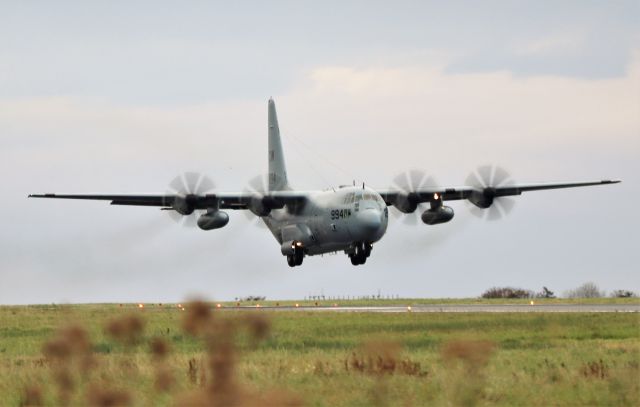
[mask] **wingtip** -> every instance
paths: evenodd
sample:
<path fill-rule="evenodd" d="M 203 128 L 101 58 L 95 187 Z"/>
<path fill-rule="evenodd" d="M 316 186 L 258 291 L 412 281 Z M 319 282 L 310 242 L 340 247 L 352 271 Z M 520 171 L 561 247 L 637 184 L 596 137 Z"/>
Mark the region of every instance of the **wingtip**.
<path fill-rule="evenodd" d="M 28 198 L 43 198 L 56 197 L 56 195 L 52 193 L 46 193 L 42 194 L 30 194 L 29 193 Z"/>
<path fill-rule="evenodd" d="M 613 180 L 602 180 L 602 183 L 605 184 L 615 184 L 620 183 L 623 181 L 619 179 L 615 179 Z"/>

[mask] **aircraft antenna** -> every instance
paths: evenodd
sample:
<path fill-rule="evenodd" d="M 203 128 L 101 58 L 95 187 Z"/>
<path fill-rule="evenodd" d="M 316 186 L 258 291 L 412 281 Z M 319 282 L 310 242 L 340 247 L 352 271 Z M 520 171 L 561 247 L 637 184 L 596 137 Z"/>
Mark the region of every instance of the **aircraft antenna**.
<path fill-rule="evenodd" d="M 292 145 L 296 146 L 296 143 L 303 147 L 318 158 L 323 161 L 330 166 L 336 169 L 337 171 L 350 177 L 354 174 L 350 173 L 323 154 L 316 148 L 310 146 L 297 137 L 293 135 L 286 134 L 282 134 L 282 136 L 289 140 L 293 141 Z M 304 155 L 300 149 L 296 148 L 296 149 L 305 159 Z M 325 178 L 318 172 L 318 174 L 323 180 L 323 181 L 327 182 Z M 317 172 L 315 168 L 311 166 L 312 170 Z M 310 165 L 308 158 L 307 161 L 307 165 Z"/>
<path fill-rule="evenodd" d="M 334 185 L 327 180 L 323 175 L 311 162 L 311 161 L 303 151 L 297 146 L 295 142 L 290 144 L 306 162 L 306 163 L 311 170 L 318 175 L 318 176 L 327 187 L 335 191 Z M 296 141 L 302 145 L 304 144 L 295 138 L 282 134 L 280 135 L 289 140 Z"/>

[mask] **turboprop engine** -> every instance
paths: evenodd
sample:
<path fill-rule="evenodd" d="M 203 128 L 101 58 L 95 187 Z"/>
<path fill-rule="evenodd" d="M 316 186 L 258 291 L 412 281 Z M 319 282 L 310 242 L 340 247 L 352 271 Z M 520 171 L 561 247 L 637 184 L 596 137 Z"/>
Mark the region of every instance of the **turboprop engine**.
<path fill-rule="evenodd" d="M 190 196 L 179 196 L 174 199 L 174 201 L 171 205 L 175 211 L 182 215 L 188 215 L 192 214 L 194 210 L 194 206 L 192 200 Z"/>
<path fill-rule="evenodd" d="M 217 211 L 208 212 L 202 215 L 198 218 L 197 223 L 198 227 L 204 230 L 209 230 L 221 228 L 225 226 L 229 221 L 229 217 L 227 213 L 222 211 L 216 210 Z"/>
<path fill-rule="evenodd" d="M 444 206 L 440 206 L 433 209 L 426 210 L 421 216 L 422 221 L 426 224 L 433 225 L 447 222 L 451 220 L 454 216 L 454 210 L 450 207 Z"/>

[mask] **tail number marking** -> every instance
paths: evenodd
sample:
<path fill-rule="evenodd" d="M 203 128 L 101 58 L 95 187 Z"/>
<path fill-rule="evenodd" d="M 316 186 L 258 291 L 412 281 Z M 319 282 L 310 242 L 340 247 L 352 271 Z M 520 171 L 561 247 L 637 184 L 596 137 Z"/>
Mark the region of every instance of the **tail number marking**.
<path fill-rule="evenodd" d="M 344 219 L 351 216 L 351 209 L 333 209 L 330 211 L 331 219 L 332 220 Z"/>

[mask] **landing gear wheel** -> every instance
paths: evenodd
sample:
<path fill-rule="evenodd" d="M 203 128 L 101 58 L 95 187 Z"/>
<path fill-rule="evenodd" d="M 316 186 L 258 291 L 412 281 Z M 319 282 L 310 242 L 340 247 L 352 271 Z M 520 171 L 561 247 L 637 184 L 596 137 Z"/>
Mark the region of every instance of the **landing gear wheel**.
<path fill-rule="evenodd" d="M 367 259 L 370 255 L 371 254 L 372 246 L 370 243 L 364 243 L 364 250 L 365 256 Z"/>
<path fill-rule="evenodd" d="M 352 265 L 360 265 L 365 264 L 367 258 L 370 255 L 371 247 L 369 244 L 362 243 L 358 243 L 355 245 L 355 249 L 353 253 L 349 255 Z"/>
<path fill-rule="evenodd" d="M 305 254 L 304 251 L 303 247 L 299 245 L 295 245 L 293 253 L 287 255 L 287 262 L 290 267 L 300 266 L 303 262 Z"/>

